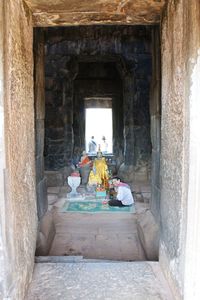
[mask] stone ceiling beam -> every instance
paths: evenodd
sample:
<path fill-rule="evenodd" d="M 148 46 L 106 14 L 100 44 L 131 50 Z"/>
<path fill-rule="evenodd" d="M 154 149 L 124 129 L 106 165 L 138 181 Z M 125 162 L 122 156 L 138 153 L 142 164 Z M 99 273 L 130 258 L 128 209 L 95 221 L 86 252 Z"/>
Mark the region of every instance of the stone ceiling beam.
<path fill-rule="evenodd" d="M 159 23 L 162 10 L 167 0 L 97 0 L 93 1 L 89 0 L 23 0 L 32 12 L 34 25 L 35 27 L 56 26 L 81 25 L 103 24 L 114 25 L 124 24 L 137 25 L 151 25 Z"/>

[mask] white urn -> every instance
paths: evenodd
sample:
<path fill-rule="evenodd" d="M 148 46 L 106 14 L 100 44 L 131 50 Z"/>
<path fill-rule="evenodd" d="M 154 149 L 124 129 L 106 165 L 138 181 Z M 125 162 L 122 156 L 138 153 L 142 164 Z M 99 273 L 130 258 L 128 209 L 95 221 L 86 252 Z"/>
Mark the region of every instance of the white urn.
<path fill-rule="evenodd" d="M 70 197 L 74 197 L 78 195 L 80 194 L 75 190 L 79 187 L 79 186 L 81 182 L 81 178 L 77 176 L 78 177 L 74 176 L 68 176 L 68 184 L 71 188 L 72 189 L 70 193 L 68 194 Z"/>

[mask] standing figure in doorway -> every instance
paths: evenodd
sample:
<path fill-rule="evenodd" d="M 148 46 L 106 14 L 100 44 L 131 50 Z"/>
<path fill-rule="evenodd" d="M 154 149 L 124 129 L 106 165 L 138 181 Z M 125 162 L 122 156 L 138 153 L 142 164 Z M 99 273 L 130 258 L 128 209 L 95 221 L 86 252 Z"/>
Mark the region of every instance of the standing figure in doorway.
<path fill-rule="evenodd" d="M 89 153 L 94 154 L 96 154 L 97 148 L 97 144 L 94 139 L 94 136 L 92 136 L 90 141 L 89 142 L 88 146 L 89 148 Z"/>
<path fill-rule="evenodd" d="M 108 152 L 108 144 L 105 137 L 104 135 L 102 138 L 101 147 L 100 145 L 102 153 L 105 154 Z"/>

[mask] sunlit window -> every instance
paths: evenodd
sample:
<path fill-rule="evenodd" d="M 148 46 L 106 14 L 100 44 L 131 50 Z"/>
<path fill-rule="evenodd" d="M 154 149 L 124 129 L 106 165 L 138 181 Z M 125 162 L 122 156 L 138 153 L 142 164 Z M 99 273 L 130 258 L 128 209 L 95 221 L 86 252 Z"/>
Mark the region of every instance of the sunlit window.
<path fill-rule="evenodd" d="M 86 130 L 85 137 L 86 147 L 86 151 L 89 153 L 94 153 L 100 149 L 104 154 L 112 153 L 113 149 L 112 140 L 113 130 L 112 125 L 112 109 L 110 108 L 87 108 L 86 111 Z"/>

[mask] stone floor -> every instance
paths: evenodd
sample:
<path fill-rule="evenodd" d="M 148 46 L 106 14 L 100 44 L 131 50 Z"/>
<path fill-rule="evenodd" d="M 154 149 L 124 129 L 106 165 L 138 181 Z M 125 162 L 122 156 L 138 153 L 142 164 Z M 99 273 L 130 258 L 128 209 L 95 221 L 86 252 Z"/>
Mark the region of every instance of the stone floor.
<path fill-rule="evenodd" d="M 102 214 L 104 213 L 96 214 L 66 213 L 62 213 L 61 209 L 66 199 L 66 194 L 70 191 L 69 187 L 66 186 L 62 187 L 52 187 L 48 188 L 49 209 L 53 211 L 53 216 L 56 229 L 56 234 L 49 252 L 49 256 L 61 256 L 80 255 L 86 258 L 134 261 L 142 261 L 146 259 L 142 246 L 138 237 L 136 219 L 137 218 L 136 214 L 128 213 Z M 148 208 L 149 204 L 145 199 L 149 200 L 150 190 L 148 185 L 138 184 L 134 186 L 134 194 L 136 202 L 136 210 L 138 214 Z M 83 192 L 80 187 L 78 191 Z"/>
<path fill-rule="evenodd" d="M 134 191 L 136 203 L 136 214 L 128 213 L 106 214 L 101 213 L 97 214 L 63 213 L 61 209 L 66 199 L 66 188 L 49 188 L 49 208 L 52 212 L 56 228 L 56 234 L 49 253 L 49 257 L 37 257 L 32 281 L 25 300 L 92 300 L 96 299 L 105 300 L 172 300 L 173 298 L 161 271 L 158 262 L 148 262 L 144 261 L 146 258 L 138 237 L 136 221 L 137 215 L 143 212 L 149 208 L 149 191 L 148 187 L 139 187 Z"/>
<path fill-rule="evenodd" d="M 131 213 L 120 213 L 106 214 L 100 213 L 96 214 L 66 213 L 60 213 L 58 209 L 54 209 L 54 220 L 56 228 L 56 234 L 49 253 L 50 256 L 81 255 L 86 258 L 120 260 L 137 261 L 145 260 L 146 258 L 138 237 L 136 221 L 136 215 Z"/>
<path fill-rule="evenodd" d="M 77 263 L 36 263 L 32 282 L 29 289 L 28 294 L 25 300 L 82 300 L 92 300 L 96 299 L 105 300 L 171 300 L 173 299 L 168 286 L 164 279 L 158 263 L 156 262 L 103 262 L 81 262 Z"/>

